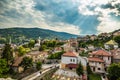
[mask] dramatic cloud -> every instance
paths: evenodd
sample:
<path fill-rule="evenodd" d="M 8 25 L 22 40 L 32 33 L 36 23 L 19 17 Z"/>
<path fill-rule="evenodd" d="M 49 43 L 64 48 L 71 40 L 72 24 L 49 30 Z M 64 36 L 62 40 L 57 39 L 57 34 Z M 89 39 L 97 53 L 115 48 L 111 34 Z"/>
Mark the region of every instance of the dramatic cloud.
<path fill-rule="evenodd" d="M 22 27 L 27 27 L 27 28 L 31 27 L 35 27 L 53 30 L 61 32 L 66 32 L 74 34 L 95 34 L 103 32 L 110 32 L 117 29 L 120 29 L 120 6 L 120 1 L 118 0 L 1 0 L 0 3 L 0 28 Z M 105 30 L 106 29 L 108 30 Z"/>

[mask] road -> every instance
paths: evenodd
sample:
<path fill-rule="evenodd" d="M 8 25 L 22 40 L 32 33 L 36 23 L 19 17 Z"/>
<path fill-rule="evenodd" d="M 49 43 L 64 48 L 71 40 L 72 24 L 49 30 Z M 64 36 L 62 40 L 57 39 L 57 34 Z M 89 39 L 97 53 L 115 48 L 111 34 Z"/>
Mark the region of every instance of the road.
<path fill-rule="evenodd" d="M 45 73 L 52 69 L 56 67 L 59 67 L 59 64 L 54 64 L 50 65 L 43 65 L 44 68 L 45 66 L 44 71 L 43 69 L 40 75 L 40 71 L 38 71 L 26 77 L 25 77 L 22 79 L 20 80 L 33 80 Z"/>

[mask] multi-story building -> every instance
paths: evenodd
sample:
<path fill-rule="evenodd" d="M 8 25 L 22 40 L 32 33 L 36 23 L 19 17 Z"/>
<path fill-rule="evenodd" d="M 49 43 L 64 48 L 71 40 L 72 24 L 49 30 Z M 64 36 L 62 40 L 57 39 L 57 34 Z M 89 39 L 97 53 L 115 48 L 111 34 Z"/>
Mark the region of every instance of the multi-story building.
<path fill-rule="evenodd" d="M 91 52 L 93 53 L 89 53 L 90 55 L 88 59 L 89 63 L 89 64 L 93 72 L 102 73 L 104 73 L 107 69 L 107 68 L 111 63 L 112 56 L 111 53 L 104 50 L 98 50 L 96 51 Z"/>
<path fill-rule="evenodd" d="M 82 64 L 84 69 L 86 69 L 87 60 L 79 56 L 78 53 L 72 51 L 68 51 L 70 52 L 67 52 L 62 55 L 61 62 L 61 68 L 64 69 L 66 68 L 71 69 L 76 69 L 79 63 L 81 62 L 81 64 Z"/>

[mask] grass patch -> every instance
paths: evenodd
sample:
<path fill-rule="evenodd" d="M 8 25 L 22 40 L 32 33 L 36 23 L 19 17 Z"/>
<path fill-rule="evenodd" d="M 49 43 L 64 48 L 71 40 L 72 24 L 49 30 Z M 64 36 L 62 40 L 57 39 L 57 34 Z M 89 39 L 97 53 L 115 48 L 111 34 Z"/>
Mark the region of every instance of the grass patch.
<path fill-rule="evenodd" d="M 98 74 L 90 74 L 88 75 L 89 79 L 87 80 L 102 80 L 100 75 Z"/>

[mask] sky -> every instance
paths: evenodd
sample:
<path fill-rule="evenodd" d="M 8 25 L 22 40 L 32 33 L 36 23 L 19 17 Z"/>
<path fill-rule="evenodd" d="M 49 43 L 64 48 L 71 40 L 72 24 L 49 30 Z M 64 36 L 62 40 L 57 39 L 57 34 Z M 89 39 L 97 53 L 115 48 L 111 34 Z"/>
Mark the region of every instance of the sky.
<path fill-rule="evenodd" d="M 82 35 L 97 34 L 105 32 L 111 32 L 115 30 L 120 29 L 120 0 L 0 0 L 0 28 L 8 28 L 17 27 L 32 28 L 36 27 L 46 29 L 48 29 L 60 32 L 65 32 L 73 34 Z"/>

